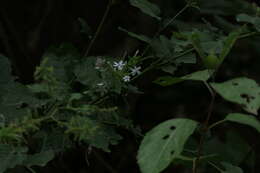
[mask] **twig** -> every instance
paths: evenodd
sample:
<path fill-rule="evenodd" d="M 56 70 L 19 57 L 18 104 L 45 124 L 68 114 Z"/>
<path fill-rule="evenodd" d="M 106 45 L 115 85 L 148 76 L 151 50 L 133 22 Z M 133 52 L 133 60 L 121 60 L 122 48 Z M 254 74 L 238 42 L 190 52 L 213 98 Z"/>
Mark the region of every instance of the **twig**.
<path fill-rule="evenodd" d="M 93 151 L 94 156 L 100 161 L 107 170 L 111 173 L 117 173 L 117 171 L 108 163 L 100 156 L 100 154 L 95 151 Z"/>
<path fill-rule="evenodd" d="M 211 94 L 211 101 L 209 107 L 208 113 L 206 119 L 203 124 L 202 131 L 203 129 L 203 134 L 201 136 L 199 143 L 198 150 L 198 154 L 196 160 L 194 161 L 193 172 L 193 173 L 197 173 L 198 165 L 198 163 L 200 160 L 203 148 L 204 143 L 205 141 L 205 137 L 209 129 L 209 121 L 212 115 L 213 109 L 214 104 L 215 100 L 216 93 L 212 90 L 208 84 L 208 83 L 205 82 L 205 84 L 209 90 Z"/>
<path fill-rule="evenodd" d="M 158 30 L 154 36 L 153 35 L 152 41 L 163 31 L 179 16 L 181 14 L 189 7 L 191 6 L 188 4 L 186 4 L 181 10 L 166 23 L 162 28 Z M 144 56 L 146 52 L 147 52 L 150 47 L 150 45 L 149 43 L 142 54 L 142 56 Z"/>
<path fill-rule="evenodd" d="M 106 10 L 101 20 L 101 22 L 100 22 L 98 27 L 93 37 L 93 38 L 90 43 L 85 52 L 83 57 L 87 57 L 91 49 L 92 48 L 95 41 L 101 30 L 101 28 L 102 28 L 107 17 L 110 10 L 112 4 L 112 0 L 109 0 Z"/>

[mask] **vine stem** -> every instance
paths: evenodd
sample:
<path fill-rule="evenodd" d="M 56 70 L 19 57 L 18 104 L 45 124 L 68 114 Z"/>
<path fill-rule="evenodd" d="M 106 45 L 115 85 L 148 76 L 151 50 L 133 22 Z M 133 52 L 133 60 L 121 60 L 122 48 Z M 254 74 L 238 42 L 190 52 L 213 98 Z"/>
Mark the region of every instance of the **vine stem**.
<path fill-rule="evenodd" d="M 109 12 L 112 5 L 112 0 L 109 0 L 109 1 L 103 16 L 94 35 L 88 47 L 87 46 L 87 50 L 85 52 L 83 57 L 87 57 L 88 56 L 90 51 L 93 46 L 95 41 L 96 41 L 96 39 L 100 32 L 102 27 L 103 27 L 104 24 Z"/>
<path fill-rule="evenodd" d="M 211 99 L 208 112 L 207 116 L 203 124 L 202 131 L 203 129 L 203 132 L 200 138 L 198 149 L 198 154 L 196 160 L 195 158 L 193 169 L 192 168 L 193 173 L 197 173 L 198 168 L 198 164 L 200 160 L 203 148 L 203 145 L 205 141 L 205 136 L 207 133 L 209 129 L 209 121 L 212 115 L 213 109 L 214 106 L 216 93 L 214 92 L 208 84 L 209 83 L 205 82 L 204 83 L 207 87 L 209 90 L 211 95 Z"/>
<path fill-rule="evenodd" d="M 160 29 L 156 32 L 152 39 L 152 41 L 164 30 L 180 15 L 181 14 L 189 7 L 190 7 L 190 4 L 187 4 L 174 16 Z M 150 47 L 150 44 L 148 44 L 145 49 L 143 53 L 142 52 L 142 56 L 144 56 L 146 52 L 147 52 Z"/>
<path fill-rule="evenodd" d="M 36 173 L 31 167 L 27 166 L 26 168 L 32 173 Z"/>

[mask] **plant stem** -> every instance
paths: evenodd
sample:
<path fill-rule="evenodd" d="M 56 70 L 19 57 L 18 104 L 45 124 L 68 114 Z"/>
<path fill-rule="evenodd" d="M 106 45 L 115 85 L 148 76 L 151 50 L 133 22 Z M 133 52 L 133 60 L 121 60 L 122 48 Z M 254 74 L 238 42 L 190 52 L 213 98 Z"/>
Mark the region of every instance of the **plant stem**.
<path fill-rule="evenodd" d="M 198 162 L 200 161 L 203 148 L 203 147 L 205 140 L 205 136 L 207 133 L 209 129 L 209 121 L 212 115 L 213 109 L 214 104 L 215 100 L 216 93 L 212 90 L 208 84 L 208 83 L 205 82 L 205 84 L 208 88 L 210 92 L 211 96 L 211 99 L 208 112 L 206 119 L 203 124 L 203 126 L 204 126 L 202 130 L 203 130 L 203 134 L 201 136 L 198 148 L 198 154 L 196 160 L 194 162 L 193 173 L 197 173 L 198 166 Z"/>
<path fill-rule="evenodd" d="M 159 29 L 153 37 L 151 41 L 151 42 L 164 30 L 180 15 L 181 14 L 189 7 L 191 6 L 188 4 L 187 4 L 174 16 L 160 29 Z M 143 53 L 142 52 L 142 56 L 144 56 L 146 52 L 147 52 L 150 47 L 150 44 L 148 44 L 145 49 Z"/>
<path fill-rule="evenodd" d="M 101 29 L 103 26 L 110 10 L 112 4 L 112 0 L 109 0 L 107 7 L 102 18 L 96 31 L 94 35 L 92 40 L 91 41 L 85 52 L 83 57 L 87 57 L 91 49 L 92 48 L 95 41 L 101 30 Z"/>
<path fill-rule="evenodd" d="M 209 129 L 211 129 L 220 124 L 226 122 L 226 120 L 224 119 L 219 121 L 218 121 L 209 126 L 208 130 Z"/>
<path fill-rule="evenodd" d="M 32 173 L 36 173 L 31 167 L 27 166 L 25 167 Z"/>

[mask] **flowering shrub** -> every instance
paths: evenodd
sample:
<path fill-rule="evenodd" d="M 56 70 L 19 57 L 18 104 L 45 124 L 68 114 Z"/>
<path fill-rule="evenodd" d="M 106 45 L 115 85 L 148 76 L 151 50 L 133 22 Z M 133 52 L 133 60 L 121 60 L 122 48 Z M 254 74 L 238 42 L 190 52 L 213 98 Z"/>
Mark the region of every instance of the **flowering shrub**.
<path fill-rule="evenodd" d="M 236 15 L 236 24 L 228 34 L 208 23 L 202 29 L 194 27 L 188 30 L 170 31 L 170 35 L 164 35 L 163 31 L 168 27 L 187 9 L 201 9 L 195 1 L 187 1 L 183 9 L 172 18 L 164 21 L 162 27 L 153 38 L 131 32 L 126 29 L 121 28 L 122 31 L 146 44 L 146 48 L 126 57 L 92 56 L 82 56 L 71 44 L 64 44 L 45 52 L 40 65 L 36 69 L 34 75 L 35 83 L 25 85 L 19 82 L 12 74 L 11 64 L 8 58 L 1 54 L 0 59 L 0 173 L 15 170 L 18 166 L 23 167 L 30 171 L 35 172 L 33 168 L 44 167 L 62 153 L 72 148 L 83 147 L 88 151 L 85 155 L 91 155 L 93 147 L 110 153 L 112 145 L 116 145 L 125 137 L 118 131 L 122 129 L 142 138 L 137 154 L 137 161 L 142 173 L 158 173 L 163 171 L 171 165 L 182 165 L 193 173 L 204 172 L 241 173 L 244 167 L 254 171 L 253 167 L 250 162 L 256 158 L 252 153 L 253 148 L 244 140 L 228 132 L 226 136 L 226 143 L 222 143 L 218 136 L 214 136 L 215 129 L 227 123 L 235 123 L 248 126 L 260 133 L 260 123 L 257 118 L 260 102 L 260 91 L 259 84 L 252 79 L 245 77 L 238 77 L 224 81 L 215 81 L 223 64 L 236 43 L 242 39 L 259 34 L 259 8 L 255 5 L 251 7 L 255 15 L 245 14 Z M 211 97 L 207 115 L 200 121 L 186 117 L 178 118 L 174 117 L 157 125 L 146 133 L 142 133 L 139 127 L 134 124 L 131 117 L 126 116 L 127 112 L 124 106 L 114 100 L 119 100 L 132 93 L 137 94 L 142 93 L 135 81 L 151 70 L 158 71 L 160 75 L 150 82 L 164 87 L 178 84 L 185 81 L 197 81 L 202 83 Z M 130 0 L 130 4 L 155 20 L 162 21 L 161 10 L 157 5 L 145 0 Z M 228 111 L 223 110 L 224 118 L 211 121 L 217 95 L 228 102 L 236 104 L 241 108 Z M 191 66 L 188 73 L 177 73 L 179 69 Z M 215 146 L 223 147 L 223 151 L 219 151 Z M 234 147 L 237 142 L 238 148 Z M 180 78 L 178 74 L 183 74 Z"/>

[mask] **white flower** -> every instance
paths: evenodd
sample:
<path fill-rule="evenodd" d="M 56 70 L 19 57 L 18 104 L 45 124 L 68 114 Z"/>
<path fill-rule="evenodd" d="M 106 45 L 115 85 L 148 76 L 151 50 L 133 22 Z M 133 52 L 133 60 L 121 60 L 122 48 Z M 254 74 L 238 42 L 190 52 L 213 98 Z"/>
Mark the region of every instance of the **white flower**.
<path fill-rule="evenodd" d="M 118 62 L 114 62 L 113 67 L 118 70 L 122 70 L 123 68 L 126 64 L 126 63 L 121 60 Z"/>
<path fill-rule="evenodd" d="M 124 82 L 129 82 L 130 80 L 130 76 L 126 75 L 128 76 L 124 76 L 123 79 Z"/>
<path fill-rule="evenodd" d="M 137 67 L 135 66 L 129 70 L 131 70 L 131 75 L 136 76 L 134 75 L 139 75 L 141 73 L 140 69 L 141 71 L 141 67 L 139 66 Z"/>
<path fill-rule="evenodd" d="M 98 83 L 97 86 L 101 86 L 99 87 L 106 85 L 102 82 L 100 83 Z"/>

